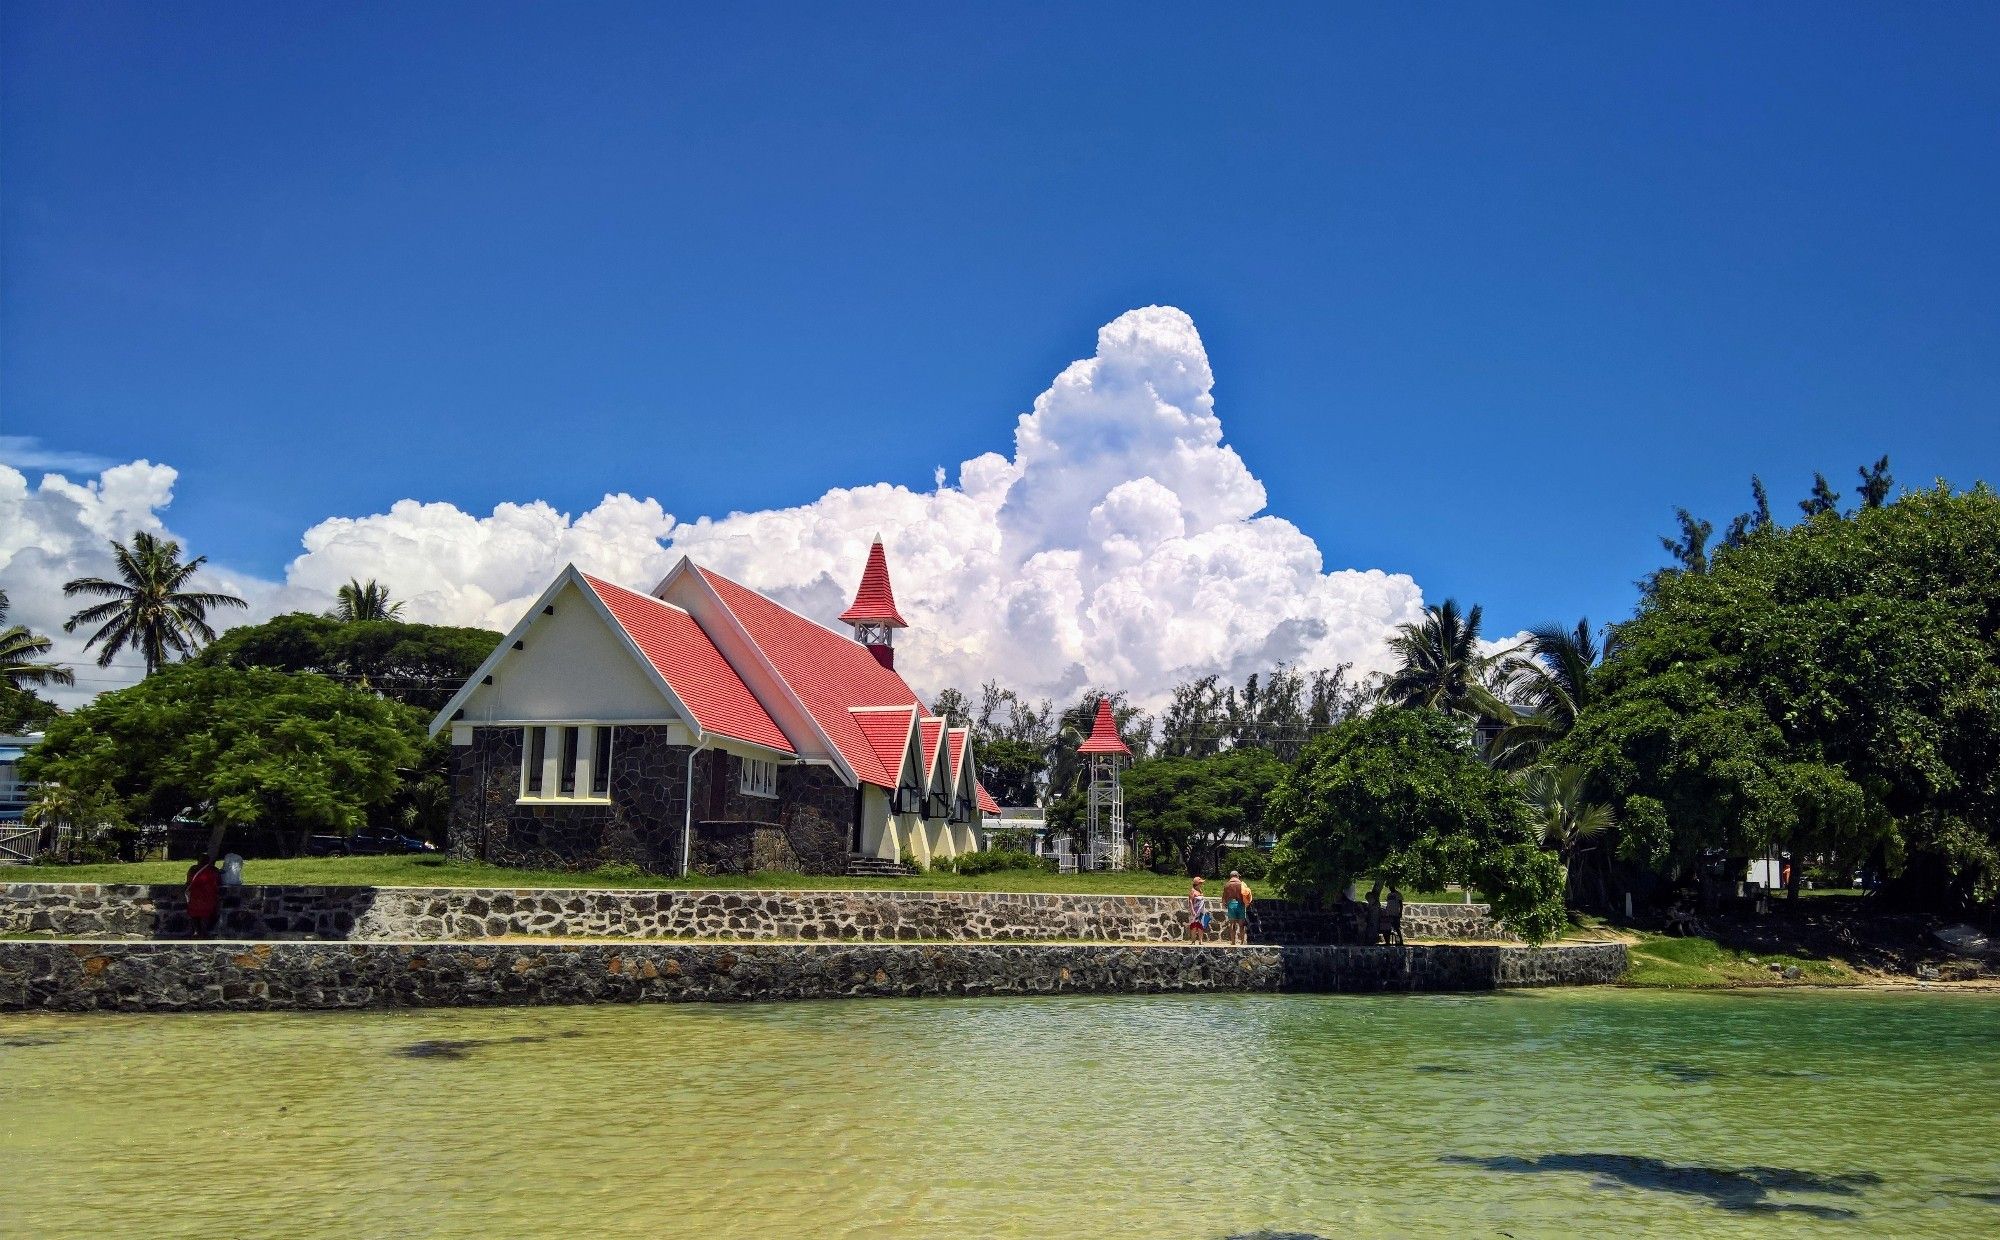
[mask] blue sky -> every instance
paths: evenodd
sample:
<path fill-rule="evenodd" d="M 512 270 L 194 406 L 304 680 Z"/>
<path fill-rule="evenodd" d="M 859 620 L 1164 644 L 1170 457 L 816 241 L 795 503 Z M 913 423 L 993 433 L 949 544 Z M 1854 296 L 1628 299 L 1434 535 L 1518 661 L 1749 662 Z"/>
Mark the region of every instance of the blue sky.
<path fill-rule="evenodd" d="M 1158 302 L 1184 308 L 1201 330 L 1225 432 L 1280 514 L 1317 542 L 1328 565 L 1411 573 L 1429 597 L 1482 602 L 1500 632 L 1551 619 L 1622 617 L 1680 503 L 1725 524 L 1759 471 L 1787 511 L 1819 469 L 1848 489 L 1857 464 L 1889 452 L 1900 482 L 2000 475 L 2000 5 L 818 5 L 74 4 L 15 0 L 0 9 L 0 433 L 115 462 L 144 457 L 180 470 L 171 526 L 216 561 L 276 577 L 313 523 L 415 497 L 482 513 L 506 499 L 587 510 L 607 491 L 652 496 L 681 518 L 804 503 L 831 487 L 886 481 L 928 489 L 934 468 L 1009 447 L 1015 416 L 1122 311 Z"/>

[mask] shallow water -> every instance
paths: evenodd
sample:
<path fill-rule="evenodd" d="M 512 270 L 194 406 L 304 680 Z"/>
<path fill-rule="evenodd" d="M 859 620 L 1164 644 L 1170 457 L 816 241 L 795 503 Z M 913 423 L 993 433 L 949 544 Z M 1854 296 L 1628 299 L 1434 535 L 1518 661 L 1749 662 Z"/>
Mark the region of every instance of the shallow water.
<path fill-rule="evenodd" d="M 695 1236 L 716 1240 L 777 1234 L 890 1237 L 1348 1235 L 1992 1236 L 2000 1233 L 2000 997 L 1950 994 L 1675 994 L 1597 990 L 1461 996 L 1245 996 L 1073 998 L 331 1014 L 0 1017 L 0 1234 L 30 1236 Z"/>

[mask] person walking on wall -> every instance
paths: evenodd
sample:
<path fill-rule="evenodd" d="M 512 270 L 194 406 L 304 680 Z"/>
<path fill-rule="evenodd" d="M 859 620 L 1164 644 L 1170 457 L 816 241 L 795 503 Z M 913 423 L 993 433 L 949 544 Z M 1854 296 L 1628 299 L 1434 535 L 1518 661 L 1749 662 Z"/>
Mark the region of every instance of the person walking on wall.
<path fill-rule="evenodd" d="M 192 930 L 193 937 L 206 939 L 213 936 L 219 917 L 220 891 L 222 876 L 214 857 L 206 856 L 189 870 L 186 882 L 186 907 Z"/>
<path fill-rule="evenodd" d="M 1227 921 L 1228 941 L 1237 945 L 1248 945 L 1247 916 L 1255 895 L 1248 884 L 1243 881 L 1239 871 L 1231 870 L 1223 891 Z"/>
<path fill-rule="evenodd" d="M 1404 905 L 1404 898 L 1398 887 L 1393 882 L 1388 893 L 1382 939 L 1385 945 L 1393 938 L 1395 945 L 1404 946 L 1402 923 Z"/>
<path fill-rule="evenodd" d="M 1379 945 L 1382 941 L 1382 924 L 1381 887 L 1379 882 L 1370 887 L 1367 899 L 1366 916 L 1366 942 L 1370 945 Z"/>
<path fill-rule="evenodd" d="M 1192 941 L 1199 944 L 1207 942 L 1208 916 L 1203 887 L 1204 879 L 1198 875 L 1193 877 L 1188 895 L 1187 924 L 1187 937 Z"/>

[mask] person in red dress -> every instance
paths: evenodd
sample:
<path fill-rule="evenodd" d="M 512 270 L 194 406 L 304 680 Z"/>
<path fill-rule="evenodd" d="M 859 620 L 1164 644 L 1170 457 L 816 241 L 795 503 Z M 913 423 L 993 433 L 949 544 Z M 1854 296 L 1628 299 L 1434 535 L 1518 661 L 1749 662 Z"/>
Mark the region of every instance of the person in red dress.
<path fill-rule="evenodd" d="M 219 904 L 221 873 L 212 857 L 207 857 L 189 869 L 186 885 L 186 905 L 194 937 L 207 938 L 213 936 L 219 917 Z"/>

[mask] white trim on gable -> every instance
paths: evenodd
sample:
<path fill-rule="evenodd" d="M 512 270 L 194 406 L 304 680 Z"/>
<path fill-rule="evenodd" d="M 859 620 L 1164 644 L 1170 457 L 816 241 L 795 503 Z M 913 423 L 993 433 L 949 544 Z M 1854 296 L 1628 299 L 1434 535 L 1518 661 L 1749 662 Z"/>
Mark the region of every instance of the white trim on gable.
<path fill-rule="evenodd" d="M 902 763 L 894 775 L 896 787 L 902 785 L 905 774 L 920 764 L 920 735 L 917 730 L 919 714 L 916 705 L 890 706 L 860 706 L 847 708 L 850 714 L 908 714 L 909 726 L 905 733 L 903 744 Z"/>
<path fill-rule="evenodd" d="M 949 779 L 949 739 L 948 728 L 940 718 L 932 717 L 921 722 L 939 722 L 937 748 L 927 780 L 929 790 L 943 790 L 948 792 L 951 786 Z"/>
<path fill-rule="evenodd" d="M 427 734 L 434 736 L 455 721 L 453 716 L 466 707 L 488 678 L 495 675 L 507 656 L 515 652 L 516 644 L 524 644 L 531 628 L 567 587 L 574 586 L 615 636 L 615 641 L 635 660 L 647 682 L 660 693 L 675 716 L 684 721 L 700 743 L 708 734 L 702 732 L 700 722 L 612 613 L 574 564 L 568 564 L 536 599 L 488 657 L 434 717 Z M 465 720 L 469 723 L 497 723 L 501 721 Z M 654 599 L 662 606 L 672 606 L 662 600 Z"/>

